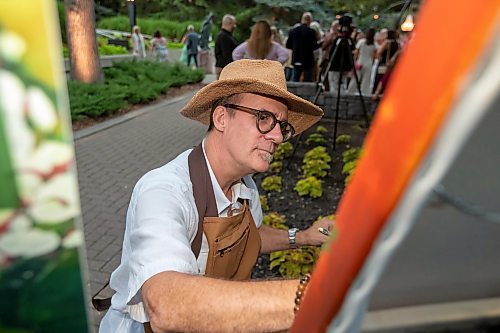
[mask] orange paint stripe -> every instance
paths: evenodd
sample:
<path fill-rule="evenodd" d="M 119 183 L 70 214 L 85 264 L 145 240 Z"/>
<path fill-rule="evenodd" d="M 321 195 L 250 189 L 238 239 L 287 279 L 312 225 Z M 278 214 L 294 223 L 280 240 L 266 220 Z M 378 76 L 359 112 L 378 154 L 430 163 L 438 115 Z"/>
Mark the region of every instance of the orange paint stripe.
<path fill-rule="evenodd" d="M 426 1 L 420 13 L 414 38 L 405 54 L 400 58 L 398 66 L 366 140 L 364 154 L 357 168 L 355 176 L 343 197 L 337 212 L 338 237 L 321 256 L 317 264 L 307 292 L 292 328 L 292 332 L 324 332 L 332 319 L 337 314 L 352 282 L 356 277 L 381 230 L 431 145 L 453 103 L 466 86 L 463 79 L 473 68 L 491 35 L 499 10 L 498 0 L 481 1 L 480 7 L 477 3 L 463 0 L 451 3 L 444 0 Z"/>

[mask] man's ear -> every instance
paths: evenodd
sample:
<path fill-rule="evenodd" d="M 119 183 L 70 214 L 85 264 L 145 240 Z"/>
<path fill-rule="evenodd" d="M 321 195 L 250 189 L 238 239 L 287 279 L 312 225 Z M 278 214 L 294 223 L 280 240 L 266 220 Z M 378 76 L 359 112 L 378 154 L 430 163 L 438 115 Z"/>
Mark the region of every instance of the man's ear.
<path fill-rule="evenodd" d="M 225 107 L 220 105 L 216 107 L 213 113 L 213 122 L 214 128 L 218 131 L 219 131 L 223 132 L 227 125 L 228 116 L 228 111 Z"/>

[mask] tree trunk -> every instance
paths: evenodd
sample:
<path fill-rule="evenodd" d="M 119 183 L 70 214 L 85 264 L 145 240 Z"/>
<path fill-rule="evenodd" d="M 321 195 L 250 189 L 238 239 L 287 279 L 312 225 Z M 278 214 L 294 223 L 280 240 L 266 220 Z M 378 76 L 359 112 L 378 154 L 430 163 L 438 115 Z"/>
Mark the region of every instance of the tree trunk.
<path fill-rule="evenodd" d="M 69 58 L 71 66 L 71 78 L 75 80 L 87 83 L 95 83 L 103 80 L 103 73 L 100 64 L 95 29 L 95 23 L 94 0 L 65 0 L 66 26 L 69 54 Z"/>

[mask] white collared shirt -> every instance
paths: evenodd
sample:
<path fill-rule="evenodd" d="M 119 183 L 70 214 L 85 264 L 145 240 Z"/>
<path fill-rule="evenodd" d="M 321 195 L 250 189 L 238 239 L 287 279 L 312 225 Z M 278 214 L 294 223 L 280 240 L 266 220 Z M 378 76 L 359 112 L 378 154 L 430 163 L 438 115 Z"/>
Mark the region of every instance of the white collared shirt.
<path fill-rule="evenodd" d="M 197 260 L 191 249 L 191 243 L 194 239 L 198 228 L 198 214 L 193 195 L 192 184 L 189 175 L 188 156 L 192 149 L 184 152 L 167 164 L 144 175 L 137 183 L 133 191 L 127 213 L 121 263 L 111 276 L 110 285 L 116 292 L 112 299 L 112 305 L 101 322 L 99 332 L 144 332 L 142 323 L 149 320 L 142 301 L 140 290 L 145 281 L 156 274 L 165 271 L 174 271 L 192 274 L 204 274 L 208 253 L 208 244 L 204 234 L 200 253 Z M 233 196 L 231 201 L 225 196 L 214 175 L 211 167 L 205 156 L 213 188 L 219 216 L 227 216 L 227 208 L 240 198 L 249 200 L 250 209 L 257 228 L 262 224 L 262 212 L 257 187 L 251 176 L 244 177 L 244 183 L 238 183 L 232 186 Z"/>

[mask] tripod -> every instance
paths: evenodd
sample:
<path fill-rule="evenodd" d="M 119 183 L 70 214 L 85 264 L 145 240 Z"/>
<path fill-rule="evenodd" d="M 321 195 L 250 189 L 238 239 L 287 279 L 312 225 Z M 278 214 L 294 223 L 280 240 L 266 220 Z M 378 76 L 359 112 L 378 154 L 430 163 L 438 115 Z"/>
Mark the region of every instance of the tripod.
<path fill-rule="evenodd" d="M 352 52 L 352 42 L 350 38 L 344 35 L 344 33 L 336 39 L 335 45 L 330 52 L 329 60 L 326 68 L 324 71 L 325 74 L 322 80 L 321 73 L 320 73 L 316 83 L 317 87 L 316 93 L 311 103 L 316 104 L 320 95 L 324 90 L 324 83 L 328 78 L 328 74 L 339 51 L 340 53 L 339 66 L 339 78 L 337 88 L 337 95 L 335 112 L 333 149 L 336 149 L 336 143 L 338 123 L 339 109 L 341 93 L 341 86 L 344 70 L 345 54 L 349 54 L 347 61 L 349 61 L 348 67 L 353 69 L 354 76 L 362 108 L 366 126 L 367 128 L 369 125 L 369 120 L 363 96 L 362 97 L 360 82 L 354 64 L 354 60 Z M 304 133 L 303 131 L 298 137 L 294 145 L 294 148 L 286 168 L 288 168 Z"/>

